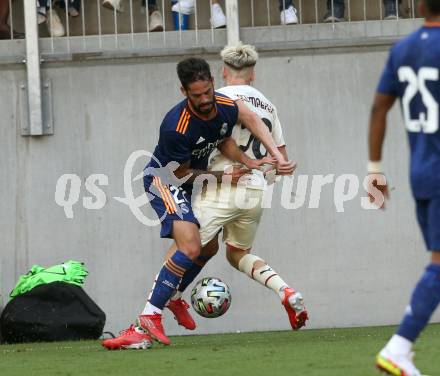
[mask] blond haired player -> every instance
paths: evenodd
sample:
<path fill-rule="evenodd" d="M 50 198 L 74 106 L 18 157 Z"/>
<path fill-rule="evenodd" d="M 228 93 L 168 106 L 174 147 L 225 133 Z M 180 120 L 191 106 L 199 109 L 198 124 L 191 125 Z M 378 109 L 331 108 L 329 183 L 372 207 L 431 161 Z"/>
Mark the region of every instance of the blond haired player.
<path fill-rule="evenodd" d="M 219 247 L 218 234 L 223 230 L 223 240 L 226 244 L 226 256 L 231 265 L 262 285 L 274 291 L 280 298 L 282 304 L 287 312 L 292 329 L 297 330 L 304 326 L 308 317 L 301 294 L 293 289 L 261 258 L 250 253 L 262 214 L 261 201 L 267 183 L 261 171 L 254 170 L 255 176 L 244 186 L 229 186 L 218 185 L 210 186 L 194 198 L 193 205 L 194 212 L 200 224 L 200 232 L 203 249 L 196 263 L 184 275 L 177 292 L 169 303 L 174 305 L 173 300 L 182 300 L 182 293 L 195 278 L 209 259 L 217 253 Z M 287 154 L 281 126 L 275 106 L 259 91 L 250 85 L 255 78 L 254 66 L 259 58 L 254 46 L 240 44 L 227 47 L 220 53 L 223 61 L 223 77 L 227 85 L 218 91 L 232 99 L 244 101 L 263 121 L 268 127 L 280 151 L 287 160 Z M 249 167 L 253 159 L 265 161 L 266 151 L 259 141 L 243 126 L 236 124 L 231 136 L 245 153 L 234 158 Z M 208 169 L 214 171 L 222 171 L 235 163 L 217 151 L 213 151 Z M 173 312 L 178 323 L 190 329 L 195 328 L 195 323 L 186 309 Z M 252 201 L 254 205 L 247 205 Z"/>

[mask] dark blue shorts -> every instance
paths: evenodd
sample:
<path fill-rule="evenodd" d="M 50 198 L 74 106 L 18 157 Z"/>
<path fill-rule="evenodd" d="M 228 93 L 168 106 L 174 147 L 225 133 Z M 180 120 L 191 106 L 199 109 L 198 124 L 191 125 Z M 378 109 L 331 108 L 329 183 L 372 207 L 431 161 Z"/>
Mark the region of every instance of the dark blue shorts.
<path fill-rule="evenodd" d="M 425 242 L 428 250 L 433 251 L 440 251 L 440 198 L 431 198 L 433 199 L 421 200 L 416 200 L 416 204 L 417 218 L 422 231 Z"/>
<path fill-rule="evenodd" d="M 172 238 L 173 222 L 176 221 L 185 221 L 195 223 L 199 228 L 200 226 L 194 214 L 191 205 L 191 196 L 181 187 L 176 187 L 172 185 L 164 184 L 159 177 L 148 176 L 144 176 L 144 187 L 149 197 L 151 206 L 152 206 L 161 222 L 161 238 Z"/>

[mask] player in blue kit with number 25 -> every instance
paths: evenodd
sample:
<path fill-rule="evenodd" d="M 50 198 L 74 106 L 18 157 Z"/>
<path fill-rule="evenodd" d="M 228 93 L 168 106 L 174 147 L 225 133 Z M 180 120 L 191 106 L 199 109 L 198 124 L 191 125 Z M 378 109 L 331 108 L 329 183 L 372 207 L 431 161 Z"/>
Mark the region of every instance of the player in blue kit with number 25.
<path fill-rule="evenodd" d="M 239 178 L 251 170 L 235 168 L 230 172 L 218 171 L 207 171 L 209 154 L 216 148 L 233 160 L 245 163 L 248 168 L 256 168 L 260 162 L 247 158 L 231 137 L 232 130 L 236 123 L 240 123 L 247 127 L 252 134 L 260 140 L 277 163 L 277 169 L 286 175 L 293 172 L 295 164 L 286 160 L 280 152 L 267 127 L 260 118 L 241 101 L 235 101 L 224 95 L 214 91 L 214 84 L 209 65 L 205 60 L 197 58 L 188 58 L 177 64 L 177 73 L 182 86 L 181 91 L 186 98 L 171 109 L 165 117 L 161 125 L 159 139 L 151 160 L 145 170 L 144 185 L 151 204 L 161 221 L 161 237 L 174 239 L 177 249 L 165 262 L 156 278 L 152 291 L 143 311 L 138 318 L 138 325 L 123 331 L 119 337 L 104 341 L 103 346 L 109 349 L 130 348 L 148 348 L 151 344 L 151 338 L 167 345 L 171 342 L 165 334 L 162 324 L 162 311 L 166 306 L 175 316 L 189 308 L 183 299 L 174 300 L 172 304 L 168 303 L 172 295 L 178 287 L 185 272 L 198 262 L 201 246 L 198 222 L 193 212 L 190 199 L 193 182 L 203 175 L 212 176 L 220 183 L 225 174 L 232 175 L 232 182 L 237 182 Z"/>
<path fill-rule="evenodd" d="M 417 218 L 428 250 L 431 251 L 431 260 L 415 288 L 403 319 L 396 333 L 378 355 L 376 362 L 377 367 L 389 374 L 399 376 L 421 376 L 413 362 L 412 345 L 426 325 L 440 301 L 440 114 L 440 0 L 419 0 L 419 13 L 424 16 L 426 21 L 423 27 L 396 44 L 392 49 L 380 81 L 375 98 L 370 121 L 368 170 L 371 184 L 381 191 L 386 198 L 388 191 L 381 166 L 381 153 L 386 127 L 386 117 L 396 98 L 400 98 L 404 121 L 408 134 L 411 158 L 410 163 L 410 176 L 411 186 L 416 205 Z"/>

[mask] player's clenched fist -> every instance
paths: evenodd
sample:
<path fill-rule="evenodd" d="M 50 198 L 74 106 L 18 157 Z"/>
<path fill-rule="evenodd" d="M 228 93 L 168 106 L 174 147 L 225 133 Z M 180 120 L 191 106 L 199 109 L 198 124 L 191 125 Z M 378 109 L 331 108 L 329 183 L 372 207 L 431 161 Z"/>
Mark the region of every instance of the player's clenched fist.
<path fill-rule="evenodd" d="M 297 166 L 297 163 L 294 161 L 280 161 L 282 162 L 278 162 L 276 166 L 278 176 L 279 175 L 292 175 L 295 170 Z"/>

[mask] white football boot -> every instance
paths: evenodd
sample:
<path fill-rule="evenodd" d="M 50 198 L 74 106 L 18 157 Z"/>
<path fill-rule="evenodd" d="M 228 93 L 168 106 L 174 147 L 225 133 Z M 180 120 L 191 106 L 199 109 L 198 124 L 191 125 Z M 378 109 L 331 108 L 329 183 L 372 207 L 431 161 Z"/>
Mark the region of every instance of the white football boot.
<path fill-rule="evenodd" d="M 419 370 L 414 366 L 413 359 L 414 353 L 411 352 L 407 354 L 393 354 L 386 347 L 376 356 L 376 367 L 382 371 L 390 375 L 399 376 L 423 376 Z"/>

